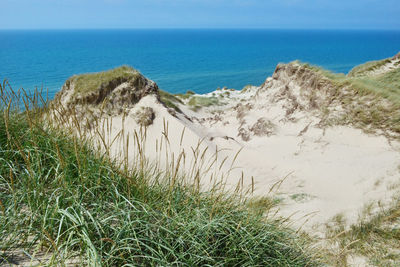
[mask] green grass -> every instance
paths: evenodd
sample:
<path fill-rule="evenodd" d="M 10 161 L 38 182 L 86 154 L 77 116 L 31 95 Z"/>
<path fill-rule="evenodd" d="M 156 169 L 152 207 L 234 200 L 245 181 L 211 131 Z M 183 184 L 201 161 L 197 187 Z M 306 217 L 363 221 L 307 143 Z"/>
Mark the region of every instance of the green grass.
<path fill-rule="evenodd" d="M 364 77 L 350 77 L 343 74 L 334 73 L 315 66 L 311 66 L 305 63 L 304 65 L 329 79 L 336 87 L 341 88 L 349 86 L 356 91 L 355 92 L 361 95 L 372 94 L 380 96 L 386 98 L 397 105 L 400 105 L 400 68 L 395 69 L 386 73 L 372 77 L 362 76 Z"/>
<path fill-rule="evenodd" d="M 304 202 L 314 198 L 314 197 L 308 194 L 304 193 L 299 193 L 291 195 L 290 194 L 290 198 L 295 201 L 298 202 Z"/>
<path fill-rule="evenodd" d="M 375 80 L 381 84 L 385 85 L 385 90 L 396 98 L 395 101 L 399 103 L 400 101 L 400 68 L 396 68 L 398 69 L 393 70 L 382 75 L 376 77 Z"/>
<path fill-rule="evenodd" d="M 255 210 L 261 212 L 267 212 L 272 208 L 273 208 L 279 205 L 282 201 L 282 199 L 281 198 L 261 197 L 257 197 L 255 198 L 249 199 L 246 204 L 250 209 Z"/>
<path fill-rule="evenodd" d="M 360 91 L 363 90 L 367 93 L 371 93 L 379 95 L 385 98 L 399 106 L 400 106 L 400 68 L 388 72 L 374 77 L 363 77 L 355 78 L 351 79 L 353 86 Z"/>
<path fill-rule="evenodd" d="M 342 258 L 346 258 L 352 255 L 356 255 L 364 257 L 369 263 L 375 266 L 400 266 L 400 202 L 397 198 L 389 208 L 380 208 L 378 212 L 372 212 L 372 206 L 367 207 L 362 216 L 356 224 L 351 225 L 349 229 L 345 230 L 344 221 L 339 219 L 335 220 L 333 224 L 328 229 L 328 237 L 338 244 L 340 249 Z"/>
<path fill-rule="evenodd" d="M 390 62 L 392 58 L 388 58 L 382 60 L 372 61 L 359 65 L 353 68 L 348 74 L 348 76 L 353 77 L 362 76 L 369 72 L 379 68 L 386 64 Z"/>
<path fill-rule="evenodd" d="M 21 112 L 8 109 L 9 98 L 2 94 L 1 98 L 0 137 L 0 265 L 8 265 L 22 257 L 27 265 L 30 258 L 41 260 L 41 266 L 65 265 L 72 260 L 82 266 L 294 266 L 312 266 L 317 264 L 312 258 L 306 242 L 289 229 L 282 226 L 279 222 L 265 219 L 262 213 L 248 208 L 234 197 L 214 192 L 201 192 L 194 187 L 168 183 L 168 177 L 155 177 L 153 172 L 140 169 L 129 169 L 88 147 L 88 142 L 62 133 L 58 130 L 44 125 L 41 118 L 47 108 L 35 108 Z"/>
<path fill-rule="evenodd" d="M 366 76 L 354 77 L 333 73 L 315 66 L 311 66 L 307 64 L 302 64 L 323 77 L 327 78 L 335 91 L 331 96 L 331 100 L 340 101 L 346 112 L 344 116 L 340 118 L 336 118 L 328 123 L 339 124 L 351 124 L 357 127 L 371 131 L 378 129 L 385 132 L 390 131 L 396 134 L 400 134 L 400 70 L 399 68 L 383 74 L 371 77 Z M 322 110 L 327 107 L 321 107 Z"/>
<path fill-rule="evenodd" d="M 135 81 L 141 74 L 136 70 L 129 66 L 122 66 L 111 70 L 95 73 L 91 73 L 76 75 L 69 79 L 74 82 L 74 94 L 87 94 L 94 91 L 98 90 L 102 86 L 107 86 L 111 83 L 120 84 L 124 82 L 131 81 Z M 179 98 L 165 91 L 159 90 L 160 99 L 167 107 L 172 108 L 179 112 L 181 112 L 176 103 L 183 103 Z"/>
<path fill-rule="evenodd" d="M 172 108 L 176 111 L 178 112 L 182 112 L 181 111 L 177 105 L 179 102 L 179 104 L 183 104 L 183 103 L 178 97 L 174 96 L 174 95 L 162 90 L 159 90 L 159 93 L 160 99 L 167 107 Z"/>
<path fill-rule="evenodd" d="M 202 107 L 207 107 L 215 105 L 219 105 L 220 103 L 217 97 L 213 97 L 196 96 L 192 96 L 188 102 L 187 104 L 193 109 L 197 110 L 198 109 Z"/>
<path fill-rule="evenodd" d="M 135 79 L 139 77 L 140 73 L 131 67 L 127 66 L 123 66 L 107 71 L 95 73 L 90 73 L 73 76 L 71 79 L 74 81 L 75 86 L 74 90 L 75 94 L 79 93 L 82 94 L 86 94 L 99 89 L 102 85 L 106 85 L 115 81 L 117 81 L 120 83 Z"/>
<path fill-rule="evenodd" d="M 196 92 L 194 92 L 190 90 L 189 90 L 184 94 L 178 94 L 174 95 L 182 99 L 187 99 L 196 94 L 194 93 Z"/>

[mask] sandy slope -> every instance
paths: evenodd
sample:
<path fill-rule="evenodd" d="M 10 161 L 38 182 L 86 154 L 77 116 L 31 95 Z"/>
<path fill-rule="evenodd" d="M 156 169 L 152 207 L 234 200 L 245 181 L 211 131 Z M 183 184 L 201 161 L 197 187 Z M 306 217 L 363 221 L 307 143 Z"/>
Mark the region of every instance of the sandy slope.
<path fill-rule="evenodd" d="M 286 86 L 275 83 L 271 79 L 267 82 L 273 85 L 253 90 L 254 97 L 233 98 L 229 105 L 233 107 L 238 104 L 251 106 L 250 110 L 246 111 L 242 118 L 238 119 L 238 111 L 233 108 L 221 107 L 218 118 L 209 113 L 215 113 L 215 107 L 203 112 L 202 119 L 197 122 L 207 130 L 207 138 L 212 137 L 214 143 L 231 151 L 243 148 L 236 162 L 245 172 L 245 184 L 250 185 L 253 176 L 256 184 L 254 194 L 260 196 L 267 194 L 273 184 L 285 178 L 275 197 L 281 200 L 281 214 L 292 217 L 298 227 L 307 220 L 307 227 L 323 223 L 340 212 L 351 222 L 355 222 L 363 206 L 371 202 L 388 201 L 397 189 L 400 176 L 399 167 L 400 161 L 399 144 L 388 141 L 385 137 L 368 135 L 358 129 L 341 126 L 322 128 L 318 125 L 320 120 L 312 111 L 296 110 L 288 117 L 287 112 L 289 105 L 287 98 L 277 100 L 276 95 Z M 245 141 L 238 136 L 239 128 L 251 129 L 259 118 L 264 118 L 274 125 L 273 133 L 259 136 L 249 130 L 249 140 Z M 293 85 L 293 95 L 301 89 Z M 230 138 L 217 138 L 225 136 Z"/>
<path fill-rule="evenodd" d="M 359 130 L 348 127 L 334 127 L 322 129 L 317 126 L 318 122 L 314 117 L 299 113 L 297 122 L 284 121 L 279 114 L 284 114 L 284 110 L 276 106 L 266 108 L 259 102 L 259 107 L 246 116 L 250 119 L 259 116 L 269 117 L 276 126 L 274 134 L 270 136 L 252 137 L 248 142 L 219 139 L 215 139 L 217 144 L 221 147 L 227 147 L 233 150 L 243 147 L 237 161 L 237 165 L 243 167 L 247 178 L 254 176 L 256 184 L 255 195 L 265 195 L 274 183 L 285 178 L 277 193 L 277 197 L 282 200 L 281 212 L 285 215 L 292 215 L 299 226 L 302 222 L 300 218 L 312 213 L 309 223 L 322 223 L 338 213 L 344 213 L 349 220 L 354 222 L 363 205 L 371 201 L 388 200 L 393 192 L 392 188 L 399 180 L 399 168 L 400 157 L 399 150 L 394 147 L 383 137 L 369 136 Z M 211 134 L 234 136 L 237 140 L 237 132 L 233 129 L 240 127 L 233 112 L 225 112 L 223 121 L 213 124 Z M 223 126 L 225 122 L 229 122 L 230 129 Z M 248 185 L 251 180 L 246 179 Z"/>
<path fill-rule="evenodd" d="M 295 226 L 308 230 L 318 228 L 337 214 L 343 214 L 349 223 L 355 222 L 364 206 L 372 202 L 385 204 L 399 188 L 400 174 L 400 144 L 394 141 L 390 142 L 383 136 L 369 135 L 358 129 L 342 126 L 321 127 L 321 116 L 312 107 L 315 103 L 310 101 L 301 84 L 288 78 L 284 72 L 269 79 L 260 87 L 251 87 L 246 92 L 230 91 L 228 97 L 225 90 L 213 92 L 205 96 L 225 95 L 220 105 L 203 108 L 195 112 L 186 105 L 180 105 L 182 113 L 173 113 L 160 103 L 155 95 L 151 94 L 144 97 L 125 115 L 114 115 L 106 118 L 99 128 L 105 142 L 97 138 L 97 143 L 109 147 L 113 157 L 128 158 L 131 165 L 140 167 L 143 161 L 139 151 L 146 156 L 146 164 L 156 165 L 159 170 L 166 169 L 174 177 L 178 168 L 180 175 L 184 175 L 190 183 L 196 183 L 199 177 L 204 189 L 210 188 L 221 180 L 226 181 L 226 189 L 234 190 L 238 184 L 250 190 L 250 196 L 270 196 L 280 202 L 279 208 L 281 216 L 292 216 Z M 143 107 L 150 107 L 154 110 L 155 118 L 152 124 L 144 131 L 136 121 L 136 113 Z M 330 112 L 340 112 L 344 110 L 338 105 Z M 283 180 L 280 186 L 275 185 Z"/>
<path fill-rule="evenodd" d="M 233 158 L 237 151 L 241 150 L 227 179 L 227 188 L 234 189 L 241 180 L 243 171 L 244 175 L 243 186 L 250 189 L 255 182 L 253 196 L 272 196 L 280 201 L 280 214 L 292 217 L 295 226 L 299 227 L 305 223 L 305 229 L 309 229 L 315 225 L 319 226 L 341 212 L 351 222 L 355 222 L 364 205 L 378 201 L 387 202 L 398 188 L 400 155 L 398 144 L 388 142 L 385 137 L 368 135 L 357 129 L 341 126 L 322 128 L 318 125 L 319 119 L 307 111 L 296 111 L 289 120 L 286 115 L 287 101 L 283 99 L 274 103 L 269 102 L 275 91 L 264 92 L 255 96 L 257 90 L 253 90 L 253 97 L 232 96 L 228 105 L 203 109 L 197 113 L 190 112 L 182 105 L 183 110 L 192 115 L 192 122 L 181 115 L 174 117 L 152 96 L 144 97 L 124 120 L 121 116 L 113 118 L 112 129 L 108 135 L 111 141 L 124 127 L 125 135 L 129 135 L 128 154 L 132 164 L 138 164 L 137 148 L 133 142 L 135 130 L 139 132 L 139 126 L 134 119 L 135 112 L 141 107 L 149 106 L 153 108 L 156 114 L 154 123 L 146 129 L 145 153 L 151 162 L 158 162 L 161 170 L 169 166 L 170 173 L 174 173 L 173 160 L 175 165 L 180 153 L 184 151 L 185 159 L 180 162 L 180 170 L 185 169 L 189 180 L 194 181 L 192 170 L 197 144 L 202 140 L 198 150 L 202 152 L 208 147 L 204 157 L 206 162 L 211 162 L 218 146 L 219 151 L 217 162 L 209 172 L 201 174 L 201 184 L 212 186 L 216 178 L 229 171 Z M 245 141 L 238 134 L 240 128 L 249 128 L 261 117 L 266 118 L 274 124 L 273 134 L 257 136 L 250 132 L 249 140 Z M 113 155 L 125 155 L 126 140 L 120 139 L 112 145 Z M 252 106 L 241 119 L 237 118 L 238 110 L 234 107 L 239 103 Z M 269 193 L 271 187 L 283 179 L 283 183 L 274 189 L 274 194 Z M 228 157 L 221 169 L 219 168 L 224 158 Z M 169 137 L 167 142 L 163 132 Z M 198 169 L 205 169 L 206 164 Z"/>

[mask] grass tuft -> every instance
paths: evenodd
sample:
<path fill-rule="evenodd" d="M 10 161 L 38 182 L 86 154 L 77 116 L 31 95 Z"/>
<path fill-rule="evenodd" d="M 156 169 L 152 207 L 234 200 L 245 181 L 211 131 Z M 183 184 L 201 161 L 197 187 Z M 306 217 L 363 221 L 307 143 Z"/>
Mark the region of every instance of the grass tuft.
<path fill-rule="evenodd" d="M 124 265 L 143 266 L 312 266 L 317 264 L 308 250 L 308 243 L 296 236 L 294 232 L 275 221 L 265 219 L 262 213 L 249 209 L 232 196 L 194 190 L 190 185 L 184 186 L 178 182 L 168 183 L 169 179 L 157 179 L 152 171 L 121 167 L 121 162 L 113 161 L 104 153 L 91 149 L 88 140 L 83 140 L 74 135 L 67 135 L 43 122 L 46 108 L 33 107 L 22 112 L 11 109 L 10 99 L 1 87 L 0 148 L 0 265 L 14 264 L 29 265 L 37 264 L 50 266 L 76 264 L 86 266 L 120 266 Z"/>
<path fill-rule="evenodd" d="M 341 258 L 347 258 L 351 255 L 357 255 L 365 258 L 368 263 L 377 266 L 399 266 L 400 262 L 400 202 L 398 199 L 393 201 L 392 205 L 387 208 L 380 208 L 377 213 L 373 211 L 373 206 L 368 206 L 357 223 L 351 225 L 349 229 L 345 229 L 343 221 L 336 218 L 335 222 L 328 229 L 328 237 L 333 242 L 339 245 L 339 249 L 341 253 Z"/>
<path fill-rule="evenodd" d="M 122 66 L 111 70 L 95 73 L 91 73 L 76 75 L 71 78 L 74 81 L 75 87 L 74 93 L 86 94 L 94 91 L 99 89 L 103 84 L 107 85 L 109 83 L 116 80 L 123 81 L 128 81 L 139 77 L 140 73 L 131 67 L 129 66 Z"/>
<path fill-rule="evenodd" d="M 219 105 L 220 103 L 217 97 L 212 97 L 214 96 L 209 97 L 199 96 L 192 96 L 188 102 L 188 104 L 192 109 L 197 110 L 203 107 L 207 107 L 215 105 Z"/>
<path fill-rule="evenodd" d="M 161 102 L 162 102 L 169 108 L 171 108 L 178 112 L 181 112 L 180 107 L 179 109 L 178 104 L 183 104 L 183 103 L 178 97 L 174 96 L 174 95 L 162 90 L 159 90 L 159 94 Z"/>

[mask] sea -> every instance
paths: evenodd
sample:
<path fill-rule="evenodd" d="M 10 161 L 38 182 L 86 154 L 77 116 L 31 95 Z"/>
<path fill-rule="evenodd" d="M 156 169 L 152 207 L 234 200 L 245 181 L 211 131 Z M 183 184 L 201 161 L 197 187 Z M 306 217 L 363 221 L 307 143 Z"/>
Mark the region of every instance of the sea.
<path fill-rule="evenodd" d="M 46 90 L 51 99 L 69 77 L 76 74 L 103 71 L 122 65 L 130 65 L 158 84 L 160 88 L 171 93 L 182 93 L 190 90 L 200 93 L 207 93 L 221 87 L 240 89 L 249 84 L 260 85 L 272 74 L 277 64 L 298 60 L 323 67 L 334 72 L 348 73 L 354 66 L 365 62 L 395 56 L 400 50 L 400 31 L 332 30 L 313 30 L 215 29 L 154 29 L 149 30 L 137 29 L 133 30 L 0 30 L 0 80 L 7 79 L 14 90 L 22 88 L 29 92 L 36 88 Z"/>

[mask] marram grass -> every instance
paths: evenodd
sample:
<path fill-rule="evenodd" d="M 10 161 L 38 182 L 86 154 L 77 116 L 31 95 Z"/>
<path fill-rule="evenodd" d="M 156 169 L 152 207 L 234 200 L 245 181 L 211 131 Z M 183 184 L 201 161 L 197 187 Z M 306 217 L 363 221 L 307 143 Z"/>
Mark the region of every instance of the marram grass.
<path fill-rule="evenodd" d="M 0 149 L 0 265 L 37 263 L 41 266 L 67 265 L 74 264 L 81 266 L 312 266 L 317 264 L 311 256 L 308 244 L 291 230 L 281 226 L 278 222 L 264 219 L 261 212 L 255 212 L 228 195 L 203 193 L 176 183 L 172 187 L 142 170 L 125 170 L 105 156 L 94 151 L 74 136 L 68 136 L 44 124 L 41 118 L 46 108 L 36 107 L 37 98 L 24 98 L 26 102 L 33 101 L 33 108 L 22 112 L 12 109 L 11 99 L 3 85 L 1 89 Z"/>
<path fill-rule="evenodd" d="M 373 76 L 348 76 L 331 72 L 318 67 L 307 64 L 299 63 L 310 69 L 323 77 L 327 78 L 335 89 L 335 94 L 331 96 L 329 100 L 340 100 L 342 107 L 346 109 L 345 115 L 336 121 L 332 121 L 331 124 L 349 124 L 362 129 L 374 132 L 377 128 L 388 137 L 399 139 L 400 127 L 400 67 L 379 75 Z"/>
<path fill-rule="evenodd" d="M 74 92 L 84 94 L 89 93 L 96 90 L 103 84 L 107 84 L 112 81 L 118 79 L 122 81 L 126 81 L 137 78 L 141 74 L 130 66 L 121 66 L 112 70 L 94 73 L 90 73 L 78 75 L 76 75 L 71 78 L 74 82 L 75 85 Z"/>

